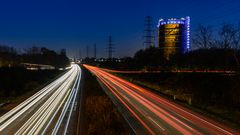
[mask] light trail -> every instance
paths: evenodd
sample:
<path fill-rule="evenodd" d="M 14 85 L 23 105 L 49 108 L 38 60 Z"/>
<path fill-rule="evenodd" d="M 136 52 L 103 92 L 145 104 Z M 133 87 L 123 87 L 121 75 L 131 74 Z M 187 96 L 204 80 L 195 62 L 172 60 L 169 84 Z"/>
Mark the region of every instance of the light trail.
<path fill-rule="evenodd" d="M 225 134 L 229 135 L 234 134 L 239 134 L 237 131 L 201 115 L 177 104 L 170 101 L 152 92 L 138 86 L 122 79 L 109 73 L 107 73 L 105 69 L 103 69 L 87 65 L 83 65 L 93 73 L 106 88 L 110 92 L 109 96 L 114 100 L 116 100 L 123 105 L 123 107 L 127 109 L 132 117 L 142 125 L 141 130 L 136 126 L 132 126 L 135 122 L 130 123 L 131 127 L 135 127 L 134 131 L 138 134 L 140 134 L 147 130 L 149 134 L 202 134 Z"/>
<path fill-rule="evenodd" d="M 58 121 L 53 130 L 52 135 L 56 135 L 58 132 L 60 127 L 63 122 L 63 120 L 66 116 L 67 111 L 70 109 L 70 112 L 67 118 L 67 121 L 64 128 L 64 134 L 68 133 L 67 132 L 67 130 L 71 116 L 73 111 L 73 107 L 76 100 L 76 98 L 78 91 L 81 78 L 81 73 L 78 78 L 78 80 L 77 78 L 74 84 L 73 89 L 70 95 L 70 99 L 69 97 L 64 107 L 64 109 L 63 109 L 59 119 L 58 120 Z"/>
<path fill-rule="evenodd" d="M 68 96 L 69 96 L 69 91 L 65 96 L 61 103 L 51 118 L 48 123 L 45 127 L 41 134 L 43 135 L 46 134 L 47 131 L 49 127 L 53 121 L 57 114 L 60 110 L 62 106 L 63 106 L 65 101 L 66 101 Z"/>
<path fill-rule="evenodd" d="M 43 134 L 47 132 L 52 132 L 53 128 L 53 124 L 54 126 L 59 118 L 58 115 L 62 110 L 70 109 L 68 105 L 66 109 L 66 104 L 70 104 L 67 101 L 75 102 L 78 93 L 81 77 L 81 68 L 77 65 L 73 65 L 71 69 L 66 73 L 56 80 L 38 92 L 4 115 L 0 119 L 0 134 L 14 134 L 18 135 L 23 134 Z M 69 114 L 64 117 L 69 117 L 64 125 L 66 124 L 69 125 L 70 119 L 73 110 L 71 106 L 70 110 L 70 114 Z M 66 125 L 65 128 L 69 128 Z M 71 94 L 74 93 L 74 95 Z"/>
<path fill-rule="evenodd" d="M 25 133 L 33 134 L 34 131 L 36 131 L 36 129 L 40 127 L 39 125 L 44 122 L 41 122 L 47 119 L 45 118 L 48 118 L 50 113 L 58 104 L 57 104 L 60 99 L 61 101 L 61 98 L 65 92 L 69 86 L 67 86 L 72 79 L 67 81 L 66 81 L 45 103 L 41 107 L 24 125 L 15 133 L 18 134 L 27 134 Z M 64 92 L 62 92 L 63 90 Z"/>
<path fill-rule="evenodd" d="M 122 102 L 125 106 L 138 120 L 149 132 L 149 133 L 154 134 L 154 133 L 148 125 L 135 113 L 133 109 L 131 109 L 131 108 L 119 95 L 115 92 L 113 87 L 112 87 L 103 80 L 100 78 L 99 78 L 109 89 L 113 94 L 114 92 L 114 94 L 118 99 L 118 100 Z M 135 133 L 137 133 L 136 130 L 137 129 L 133 129 Z"/>
<path fill-rule="evenodd" d="M 72 105 L 70 110 L 70 114 L 68 116 L 66 125 L 64 131 L 64 135 L 68 134 L 67 133 L 68 128 L 72 114 L 73 110 L 76 100 L 76 99 L 78 92 L 80 82 L 81 78 L 81 73 L 79 77 L 77 80 L 78 81 L 76 86 L 76 84 L 74 85 L 75 93 L 75 94 L 72 100 Z"/>
<path fill-rule="evenodd" d="M 170 70 L 172 69 L 167 70 L 163 70 L 147 71 L 138 71 L 140 70 L 133 71 L 115 70 L 103 68 L 98 68 L 101 69 L 104 71 L 112 73 L 120 73 L 133 74 L 148 73 L 162 73 L 166 72 L 175 73 L 212 73 L 227 74 L 234 74 L 237 72 L 233 70 L 181 70 L 183 69 L 179 70 Z"/>
<path fill-rule="evenodd" d="M 9 118 L 20 110 L 24 107 L 26 106 L 34 100 L 38 100 L 36 101 L 40 100 L 36 98 L 41 98 L 43 96 L 44 96 L 52 90 L 52 88 L 57 87 L 59 84 L 60 86 L 61 81 L 62 83 L 70 73 L 69 72 L 57 80 L 47 86 L 35 94 L 34 95 L 23 102 L 16 107 L 11 110 L 7 113 L 2 116 L 0 120 L 0 124 L 1 124 Z M 39 97 L 40 95 L 41 97 Z"/>

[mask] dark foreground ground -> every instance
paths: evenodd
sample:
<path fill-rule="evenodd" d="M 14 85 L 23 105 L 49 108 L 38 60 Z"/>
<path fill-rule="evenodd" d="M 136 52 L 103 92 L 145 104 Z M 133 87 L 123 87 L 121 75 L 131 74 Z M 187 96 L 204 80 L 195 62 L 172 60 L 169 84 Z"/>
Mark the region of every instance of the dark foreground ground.
<path fill-rule="evenodd" d="M 122 77 L 136 84 L 140 85 L 149 89 L 163 96 L 181 104 L 194 110 L 198 112 L 213 118 L 219 121 L 238 129 L 240 128 L 240 124 L 239 120 L 240 116 L 240 74 L 227 74 L 205 73 L 140 73 L 122 74 L 118 73 L 117 75 Z"/>
<path fill-rule="evenodd" d="M 81 122 L 80 129 L 83 129 L 79 132 L 83 135 L 100 135 L 98 134 L 105 135 L 126 135 L 130 133 L 130 130 L 127 123 L 114 105 L 110 99 L 104 92 L 97 81 L 95 76 L 91 74 L 88 70 L 83 67 L 82 68 L 83 72 L 83 76 L 82 77 L 84 78 L 82 82 L 83 86 L 83 92 L 84 96 L 82 98 L 82 104 L 83 104 L 81 112 L 81 118 L 80 116 Z"/>

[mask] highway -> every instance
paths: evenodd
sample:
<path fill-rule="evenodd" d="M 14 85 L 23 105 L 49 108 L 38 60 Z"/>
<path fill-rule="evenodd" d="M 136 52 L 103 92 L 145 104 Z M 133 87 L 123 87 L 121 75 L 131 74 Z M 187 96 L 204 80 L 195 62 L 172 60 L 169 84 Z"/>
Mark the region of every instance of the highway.
<path fill-rule="evenodd" d="M 0 135 L 9 135 L 16 134 L 14 135 L 27 134 L 35 135 L 40 134 L 50 134 L 54 135 L 59 134 L 70 134 L 69 126 L 74 119 L 72 115 L 73 115 L 76 105 L 76 98 L 79 93 L 79 88 L 81 77 L 81 68 L 77 65 L 73 64 L 71 69 L 63 75 L 23 102 L 5 114 L 0 118 Z"/>
<path fill-rule="evenodd" d="M 103 68 L 102 68 L 104 71 L 112 73 L 121 73 L 134 74 L 139 73 L 137 74 L 142 73 L 161 73 L 165 72 L 166 74 L 166 72 L 175 73 L 211 73 L 226 74 L 233 74 L 237 73 L 235 71 L 227 70 L 176 70 L 178 69 L 172 70 L 164 70 L 160 71 L 162 70 L 150 71 L 139 71 L 141 70 L 135 71 L 128 71 L 114 70 Z"/>
<path fill-rule="evenodd" d="M 190 110 L 180 105 L 175 103 L 152 92 L 129 82 L 122 79 L 107 72 L 103 69 L 87 65 L 83 65 L 94 74 L 95 74 L 103 88 L 123 115 L 126 120 L 129 124 L 133 131 L 137 134 L 171 134 L 176 135 L 180 134 L 191 135 L 211 134 L 218 135 L 223 135 L 240 134 L 237 131 L 230 128 L 211 119 Z"/>

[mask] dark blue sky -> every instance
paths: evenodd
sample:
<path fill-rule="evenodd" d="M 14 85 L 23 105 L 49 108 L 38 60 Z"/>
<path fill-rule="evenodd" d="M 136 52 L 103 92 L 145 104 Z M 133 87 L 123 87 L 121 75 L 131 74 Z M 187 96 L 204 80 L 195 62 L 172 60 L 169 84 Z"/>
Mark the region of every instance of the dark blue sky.
<path fill-rule="evenodd" d="M 119 0 L 0 0 L 0 43 L 18 48 L 25 48 L 33 45 L 40 46 L 45 46 L 52 49 L 58 50 L 62 48 L 66 48 L 70 56 L 77 53 L 81 47 L 82 52 L 82 56 L 85 56 L 86 49 L 86 45 L 90 45 L 90 49 L 94 43 L 97 43 L 98 52 L 98 56 L 106 56 L 106 52 L 107 36 L 112 35 L 117 50 L 114 56 L 131 56 L 134 52 L 143 47 L 143 40 L 144 18 L 147 14 L 153 16 L 155 24 L 156 25 L 159 18 L 169 18 L 190 16 L 192 29 L 196 28 L 197 24 L 201 23 L 214 26 L 215 29 L 223 22 L 228 22 L 235 23 L 240 22 L 240 0 L 184 0 L 180 1 L 174 0 Z M 91 51 L 89 55 L 93 55 Z"/>

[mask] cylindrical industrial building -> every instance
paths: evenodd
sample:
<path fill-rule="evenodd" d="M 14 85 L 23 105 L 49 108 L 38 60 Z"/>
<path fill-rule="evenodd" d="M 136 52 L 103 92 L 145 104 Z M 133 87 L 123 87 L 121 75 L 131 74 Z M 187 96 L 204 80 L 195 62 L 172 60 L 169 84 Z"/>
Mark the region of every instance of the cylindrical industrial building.
<path fill-rule="evenodd" d="M 169 60 L 173 55 L 186 53 L 190 48 L 190 17 L 185 17 L 187 18 L 175 19 L 161 19 L 159 20 L 158 29 L 158 34 L 159 48 L 162 49 L 163 55 L 165 59 Z"/>

